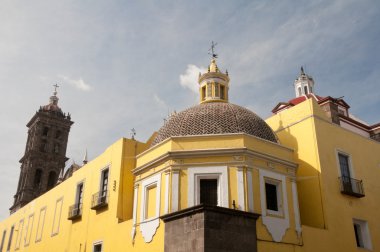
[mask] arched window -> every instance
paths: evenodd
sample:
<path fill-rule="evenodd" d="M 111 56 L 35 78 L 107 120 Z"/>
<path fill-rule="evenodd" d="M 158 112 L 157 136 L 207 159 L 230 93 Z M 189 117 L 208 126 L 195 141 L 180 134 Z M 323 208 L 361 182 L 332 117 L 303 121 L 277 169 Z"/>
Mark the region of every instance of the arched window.
<path fill-rule="evenodd" d="M 39 187 L 41 183 L 42 175 L 43 173 L 41 169 L 37 169 L 35 172 L 34 181 L 34 187 Z"/>
<path fill-rule="evenodd" d="M 48 179 L 48 183 L 47 188 L 48 190 L 52 188 L 56 183 L 56 173 L 53 171 L 52 170 L 49 174 Z"/>
<path fill-rule="evenodd" d="M 308 93 L 308 91 L 307 86 L 304 86 L 305 95 L 309 94 Z"/>
<path fill-rule="evenodd" d="M 301 87 L 298 87 L 298 95 L 301 96 L 302 94 Z"/>

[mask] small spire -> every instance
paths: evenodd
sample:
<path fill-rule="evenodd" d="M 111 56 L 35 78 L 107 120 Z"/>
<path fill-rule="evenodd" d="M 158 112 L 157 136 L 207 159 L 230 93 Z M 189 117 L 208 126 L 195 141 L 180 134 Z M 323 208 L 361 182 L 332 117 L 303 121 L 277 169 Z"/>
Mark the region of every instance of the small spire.
<path fill-rule="evenodd" d="M 305 75 L 304 69 L 302 65 L 301 68 L 301 75 Z"/>
<path fill-rule="evenodd" d="M 87 164 L 88 162 L 88 158 L 87 149 L 86 147 L 84 156 L 83 161 L 83 165 Z"/>

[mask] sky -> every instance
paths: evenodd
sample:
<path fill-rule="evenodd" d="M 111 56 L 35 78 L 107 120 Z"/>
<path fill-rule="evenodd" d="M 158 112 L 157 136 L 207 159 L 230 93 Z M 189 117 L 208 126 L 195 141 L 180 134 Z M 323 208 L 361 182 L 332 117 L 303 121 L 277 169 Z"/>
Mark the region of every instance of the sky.
<path fill-rule="evenodd" d="M 19 159 L 24 155 L 27 133 L 27 123 L 42 104 L 46 106 L 54 89 L 52 85 L 58 83 L 59 105 L 65 113 L 69 112 L 74 122 L 69 137 L 67 156 L 80 163 L 87 148 L 89 160 L 100 154 L 110 145 L 121 137 L 131 137 L 131 129 L 136 129 L 136 140 L 145 141 L 163 125 L 164 119 L 170 112 L 182 110 L 198 103 L 197 78 L 199 71 L 204 71 L 210 61 L 209 49 L 212 41 L 217 42 L 216 52 L 219 56 L 217 60 L 219 68 L 228 70 L 230 78 L 230 102 L 249 108 L 264 119 L 270 117 L 272 108 L 280 101 L 287 101 L 295 96 L 293 84 L 302 66 L 315 80 L 315 93 L 322 96 L 342 97 L 351 107 L 351 113 L 370 124 L 379 123 L 380 87 L 380 1 L 371 0 L 255 1 L 234 0 L 198 1 L 111 0 L 107 1 L 94 0 L 28 1 L 2 0 L 0 4 L 0 108 L 0 220 L 7 217 L 16 191 L 20 168 Z"/>

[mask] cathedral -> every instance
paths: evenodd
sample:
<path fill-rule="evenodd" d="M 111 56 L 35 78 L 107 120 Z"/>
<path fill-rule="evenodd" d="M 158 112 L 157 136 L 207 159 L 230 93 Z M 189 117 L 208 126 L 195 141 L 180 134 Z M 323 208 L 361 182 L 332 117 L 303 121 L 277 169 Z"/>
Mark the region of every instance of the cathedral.
<path fill-rule="evenodd" d="M 380 177 L 380 131 L 380 124 L 369 125 L 351 116 L 349 105 L 341 98 L 316 95 L 314 79 L 302 69 L 294 82 L 295 97 L 289 101 L 275 104 L 270 118 L 264 120 L 248 109 L 229 102 L 230 75 L 219 68 L 214 54 L 206 71 L 199 74 L 199 104 L 171 115 L 159 129 L 145 142 L 123 138 L 108 146 L 101 155 L 80 165 L 65 166 L 69 131 L 73 123 L 69 114 L 65 114 L 58 105 L 57 91 L 50 98 L 49 104 L 41 107 L 27 124 L 28 132 L 25 153 L 21 160 L 20 177 L 13 204 L 10 208 L 11 215 L 0 223 L 0 252 L 16 251 L 97 252 L 134 251 L 191 252 L 234 251 L 238 252 L 295 251 L 299 252 L 380 250 L 380 223 L 377 212 L 380 207 L 378 181 Z"/>

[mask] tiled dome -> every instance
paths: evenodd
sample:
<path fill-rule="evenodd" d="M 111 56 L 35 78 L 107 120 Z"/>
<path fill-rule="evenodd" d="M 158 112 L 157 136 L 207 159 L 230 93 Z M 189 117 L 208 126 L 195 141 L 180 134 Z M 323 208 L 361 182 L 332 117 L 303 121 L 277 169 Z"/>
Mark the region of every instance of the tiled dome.
<path fill-rule="evenodd" d="M 264 120 L 251 111 L 240 106 L 224 102 L 207 102 L 187 109 L 171 116 L 165 124 L 158 132 L 158 134 L 152 143 L 153 146 L 172 136 L 204 135 L 211 134 L 240 133 L 245 133 L 251 135 L 273 142 L 278 143 L 274 133 Z"/>

